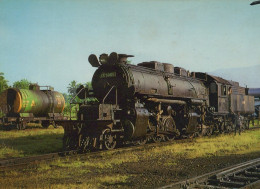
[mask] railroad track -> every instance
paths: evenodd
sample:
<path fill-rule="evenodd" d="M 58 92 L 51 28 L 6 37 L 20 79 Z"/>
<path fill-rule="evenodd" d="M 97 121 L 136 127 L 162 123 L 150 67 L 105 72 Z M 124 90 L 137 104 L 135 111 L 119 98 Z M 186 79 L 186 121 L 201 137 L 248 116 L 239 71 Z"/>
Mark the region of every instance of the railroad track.
<path fill-rule="evenodd" d="M 116 153 L 120 153 L 129 151 L 133 150 L 137 151 L 145 149 L 150 149 L 155 147 L 169 145 L 175 143 L 183 143 L 192 142 L 192 139 L 180 139 L 182 140 L 177 140 L 165 142 L 157 143 L 149 143 L 145 145 L 133 146 L 126 146 L 111 150 L 96 151 L 87 153 L 81 153 L 80 151 L 76 150 L 70 151 L 66 151 L 54 153 L 50 153 L 41 155 L 27 157 L 19 158 L 12 158 L 0 159 L 0 170 L 2 171 L 15 168 L 21 168 L 25 167 L 30 164 L 36 164 L 43 161 L 49 161 L 54 160 L 60 158 L 69 157 L 73 158 L 74 157 L 81 157 L 88 158 L 98 156 L 103 156 L 107 154 L 107 153 L 111 154 Z"/>
<path fill-rule="evenodd" d="M 41 155 L 27 157 L 19 158 L 14 158 L 0 159 L 0 170 L 3 171 L 8 169 L 17 168 L 21 168 L 25 167 L 30 164 L 36 164 L 42 161 L 50 161 L 58 158 L 69 157 L 91 157 L 100 155 L 104 155 L 107 153 L 117 153 L 124 152 L 132 150 L 137 150 L 135 151 L 152 148 L 160 146 L 164 146 L 169 145 L 175 143 L 183 143 L 192 142 L 192 139 L 188 138 L 189 139 L 180 139 L 172 141 L 157 143 L 150 143 L 143 146 L 127 146 L 107 151 L 97 151 L 89 153 L 80 153 L 80 151 L 74 150 L 70 151 L 66 151 L 54 153 L 50 153 Z M 248 129 L 250 130 L 259 129 L 260 127 L 255 127 Z"/>
<path fill-rule="evenodd" d="M 64 152 L 50 153 L 41 155 L 26 157 L 20 158 L 16 158 L 4 159 L 0 160 L 0 170 L 6 170 L 6 169 L 22 167 L 29 165 L 27 164 L 37 163 L 41 161 L 57 159 L 57 158 L 66 156 L 70 155 L 75 154 L 78 152 L 76 151 L 68 151 Z"/>
<path fill-rule="evenodd" d="M 211 189 L 238 188 L 256 188 L 254 189 L 260 188 L 260 158 L 258 158 L 253 160 L 242 163 L 226 168 L 209 173 L 193 178 L 183 181 L 176 183 L 171 184 L 160 188 L 158 189 L 175 189 L 179 188 L 184 189 Z"/>

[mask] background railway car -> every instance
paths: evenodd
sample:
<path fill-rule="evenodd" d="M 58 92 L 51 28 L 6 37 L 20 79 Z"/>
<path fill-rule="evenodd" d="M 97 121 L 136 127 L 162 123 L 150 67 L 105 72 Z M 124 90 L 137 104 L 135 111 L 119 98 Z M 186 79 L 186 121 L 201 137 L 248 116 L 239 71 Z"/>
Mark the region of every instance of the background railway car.
<path fill-rule="evenodd" d="M 41 90 L 37 84 L 33 84 L 29 86 L 29 91 L 28 89 L 24 89 L 10 88 L 2 92 L 0 96 L 0 108 L 2 112 L 6 115 L 1 118 L 1 124 L 4 129 L 9 126 L 14 125 L 19 129 L 24 129 L 27 123 L 34 122 L 41 123 L 43 127 L 47 127 L 51 124 L 55 125 L 55 120 L 62 120 L 67 118 L 62 115 L 65 105 L 65 101 L 63 95 L 55 90 L 47 85 L 45 90 Z"/>
<path fill-rule="evenodd" d="M 248 94 L 254 96 L 255 100 L 255 114 L 256 112 L 255 116 L 258 118 L 260 118 L 260 111 L 259 113 L 260 109 L 260 88 L 249 88 L 248 90 Z"/>

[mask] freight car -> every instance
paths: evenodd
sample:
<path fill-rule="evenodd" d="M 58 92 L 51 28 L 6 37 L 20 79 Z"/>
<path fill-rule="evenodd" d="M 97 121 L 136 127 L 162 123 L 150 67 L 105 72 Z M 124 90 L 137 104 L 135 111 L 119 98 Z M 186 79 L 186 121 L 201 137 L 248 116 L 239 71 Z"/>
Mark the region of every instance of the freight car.
<path fill-rule="evenodd" d="M 156 61 L 148 62 L 144 62 L 137 65 L 127 64 L 127 58 L 134 56 L 123 54 L 111 53 L 110 55 L 104 54 L 100 55 L 99 59 L 94 55 L 89 55 L 89 62 L 94 67 L 98 67 L 92 78 L 92 83 L 93 91 L 81 86 L 78 90 L 77 96 L 83 99 L 87 96 L 97 98 L 99 102 L 90 104 L 86 103 L 81 103 L 77 115 L 77 121 L 70 120 L 61 122 L 64 128 L 64 133 L 63 144 L 65 149 L 79 149 L 84 150 L 93 149 L 112 149 L 121 144 L 128 143 L 142 144 L 149 140 L 156 142 L 167 140 L 172 140 L 177 137 L 191 137 L 195 135 L 210 135 L 214 132 L 229 132 L 233 130 L 233 119 L 235 114 L 239 112 L 244 116 L 244 126 L 248 127 L 250 117 L 254 112 L 254 97 L 248 95 L 246 88 L 240 87 L 238 83 L 204 73 L 196 72 L 191 73 L 180 67 L 174 67 L 172 64 L 162 63 Z"/>
<path fill-rule="evenodd" d="M 62 115 L 65 105 L 65 101 L 63 96 L 60 92 L 54 91 L 52 87 L 46 86 L 41 86 L 47 89 L 41 90 L 39 84 L 30 84 L 29 89 L 24 89 L 10 88 L 2 92 L 0 96 L 0 108 L 1 112 L 5 114 L 0 120 L 0 124 L 4 129 L 13 126 L 17 127 L 17 129 L 24 129 L 28 123 L 32 122 L 41 123 L 43 127 L 47 128 L 51 124 L 55 126 L 55 120 L 63 120 L 67 118 Z"/>
<path fill-rule="evenodd" d="M 259 126 L 260 114 L 260 88 L 249 88 L 248 93 L 250 95 L 254 96 L 255 100 L 255 113 L 254 115 L 256 119 L 257 117 L 258 123 Z M 253 123 L 254 125 L 254 122 Z"/>

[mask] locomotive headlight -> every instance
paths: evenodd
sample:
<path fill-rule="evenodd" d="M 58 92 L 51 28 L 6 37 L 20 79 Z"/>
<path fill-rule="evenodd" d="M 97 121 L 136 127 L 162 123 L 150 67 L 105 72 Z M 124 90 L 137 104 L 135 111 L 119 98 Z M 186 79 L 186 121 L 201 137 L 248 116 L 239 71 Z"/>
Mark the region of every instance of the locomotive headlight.
<path fill-rule="evenodd" d="M 101 54 L 99 58 L 100 63 L 103 65 L 103 64 L 107 64 L 108 60 L 108 54 Z"/>

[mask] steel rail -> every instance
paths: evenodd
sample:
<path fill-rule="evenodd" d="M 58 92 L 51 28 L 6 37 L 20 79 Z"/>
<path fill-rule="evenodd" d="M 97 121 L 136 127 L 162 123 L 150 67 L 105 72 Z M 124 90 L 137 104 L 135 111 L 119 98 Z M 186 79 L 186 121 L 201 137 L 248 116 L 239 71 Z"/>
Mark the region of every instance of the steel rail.
<path fill-rule="evenodd" d="M 180 188 L 184 189 L 207 188 L 217 188 L 221 189 L 228 188 L 255 188 L 260 187 L 260 158 L 259 158 L 238 164 L 222 169 L 213 172 L 207 173 L 203 175 L 186 180 L 181 181 L 176 183 L 174 183 L 158 188 L 159 189 L 175 189 Z"/>

